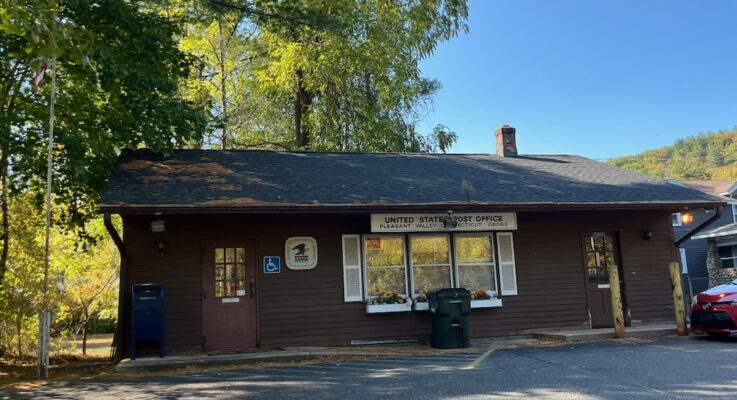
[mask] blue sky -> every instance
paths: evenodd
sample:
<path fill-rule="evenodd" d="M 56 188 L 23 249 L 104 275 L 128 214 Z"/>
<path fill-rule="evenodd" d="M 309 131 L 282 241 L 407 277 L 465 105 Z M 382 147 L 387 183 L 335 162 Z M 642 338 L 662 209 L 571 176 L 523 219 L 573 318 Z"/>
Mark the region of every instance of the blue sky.
<path fill-rule="evenodd" d="M 503 123 L 516 127 L 519 152 L 530 154 L 575 154 L 601 159 L 631 154 L 671 144 L 677 139 L 703 132 L 734 128 L 737 121 L 737 0 L 690 1 L 672 0 L 665 1 L 515 0 L 470 0 L 470 31 L 440 45 L 432 57 L 422 63 L 423 75 L 440 80 L 443 87 L 435 97 L 433 106 L 418 129 L 427 133 L 437 123 L 445 124 L 460 136 L 452 152 L 493 152 L 493 130 Z"/>

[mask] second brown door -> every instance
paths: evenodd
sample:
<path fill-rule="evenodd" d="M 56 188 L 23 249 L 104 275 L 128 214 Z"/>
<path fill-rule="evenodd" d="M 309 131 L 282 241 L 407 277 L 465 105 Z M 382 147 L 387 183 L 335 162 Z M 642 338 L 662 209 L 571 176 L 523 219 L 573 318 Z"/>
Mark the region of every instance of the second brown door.
<path fill-rule="evenodd" d="M 616 232 L 608 231 L 600 231 L 598 232 L 584 232 L 583 237 L 584 262 L 586 270 L 586 280 L 588 304 L 592 328 L 598 328 L 613 327 L 613 318 L 611 294 L 610 288 L 612 284 L 619 284 L 622 290 L 621 281 L 616 283 L 609 282 L 608 268 L 618 268 L 620 281 L 622 276 L 621 260 Z M 624 291 L 620 290 L 623 299 Z"/>

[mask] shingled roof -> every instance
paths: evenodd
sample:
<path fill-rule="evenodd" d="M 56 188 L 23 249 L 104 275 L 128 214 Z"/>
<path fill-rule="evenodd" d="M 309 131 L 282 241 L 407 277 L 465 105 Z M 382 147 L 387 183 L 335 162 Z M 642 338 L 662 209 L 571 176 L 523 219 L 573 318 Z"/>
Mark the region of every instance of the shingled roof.
<path fill-rule="evenodd" d="M 684 185 L 697 190 L 714 195 L 729 196 L 737 184 L 734 180 L 680 180 L 679 182 Z"/>
<path fill-rule="evenodd" d="M 125 213 L 166 211 L 171 212 L 233 212 L 290 210 L 301 211 L 326 209 L 345 210 L 395 210 L 415 208 L 438 209 L 453 205 L 456 209 L 512 209 L 666 208 L 673 209 L 721 204 L 723 200 L 696 190 L 650 178 L 578 156 L 560 155 L 505 157 L 486 154 L 424 154 L 179 150 L 166 157 L 144 150 L 122 152 L 111 175 L 100 206 L 103 211 Z"/>

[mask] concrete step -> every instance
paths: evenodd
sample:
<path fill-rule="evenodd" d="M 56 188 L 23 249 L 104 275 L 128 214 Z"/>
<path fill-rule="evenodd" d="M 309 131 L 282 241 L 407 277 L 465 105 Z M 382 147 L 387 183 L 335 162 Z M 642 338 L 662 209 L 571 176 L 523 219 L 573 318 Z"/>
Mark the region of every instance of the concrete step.
<path fill-rule="evenodd" d="M 559 341 L 571 342 L 578 341 L 589 341 L 614 339 L 614 328 L 600 328 L 596 329 L 580 328 L 571 328 L 569 329 L 543 330 L 530 332 L 533 337 L 540 340 Z M 627 327 L 625 330 L 625 338 L 653 338 L 677 334 L 676 324 L 668 323 L 662 324 L 650 324 Z"/>

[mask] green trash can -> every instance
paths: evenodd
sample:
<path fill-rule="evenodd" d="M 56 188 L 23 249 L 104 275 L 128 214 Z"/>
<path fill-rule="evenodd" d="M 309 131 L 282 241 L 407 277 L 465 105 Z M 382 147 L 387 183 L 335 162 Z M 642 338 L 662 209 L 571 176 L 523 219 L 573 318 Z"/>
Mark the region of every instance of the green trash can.
<path fill-rule="evenodd" d="M 470 313 L 470 293 L 467 289 L 447 288 L 429 294 L 428 298 L 431 317 L 432 329 L 432 337 L 431 341 L 432 347 L 442 349 L 461 348 L 465 348 L 469 347 L 469 326 L 468 317 Z"/>

